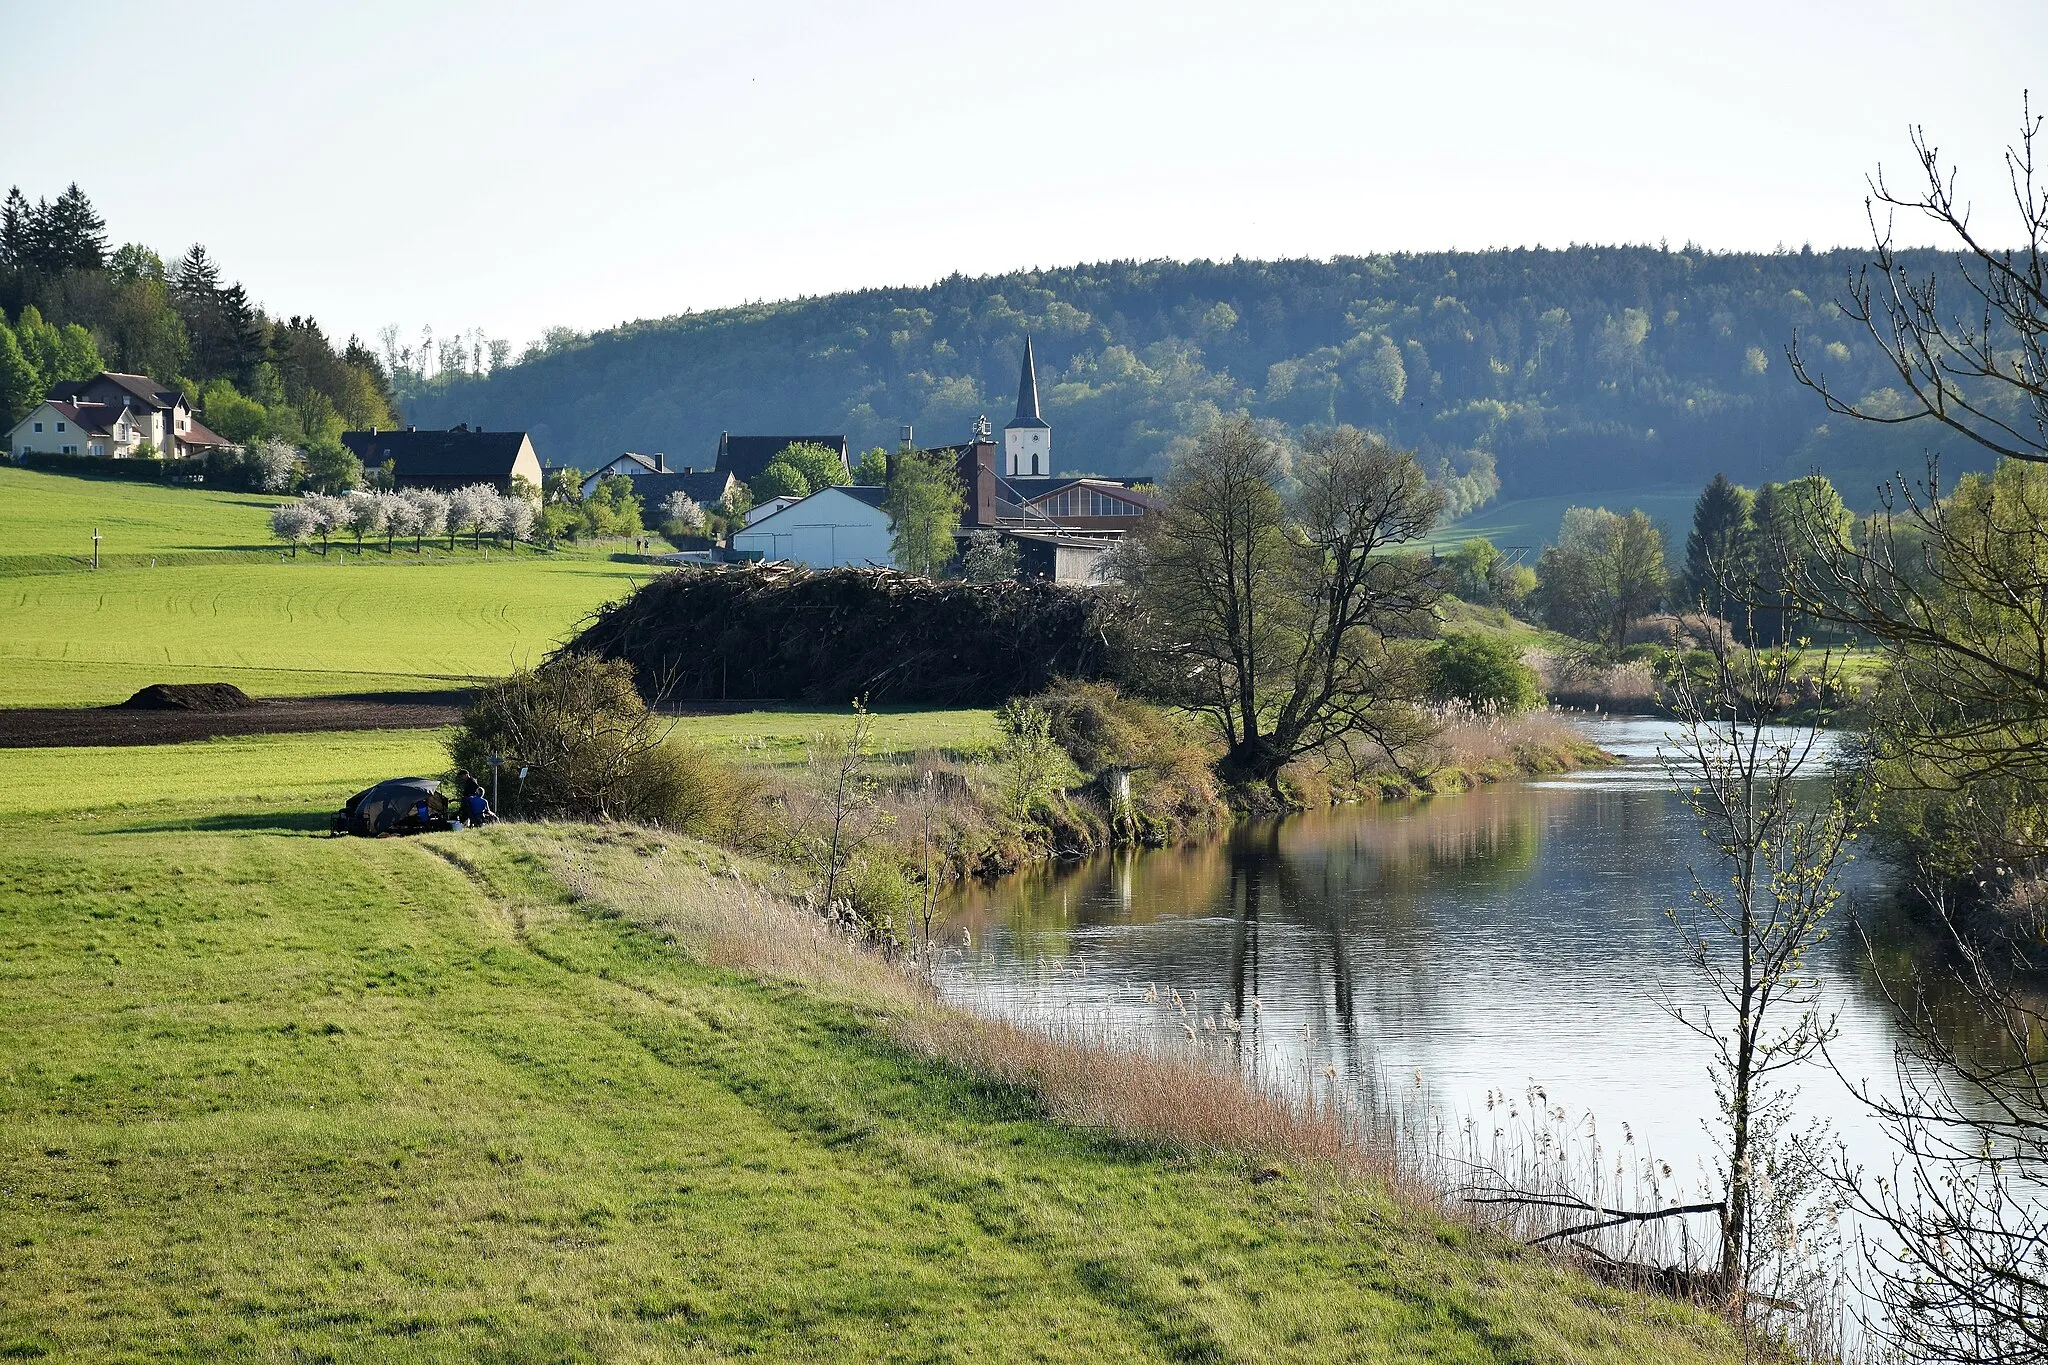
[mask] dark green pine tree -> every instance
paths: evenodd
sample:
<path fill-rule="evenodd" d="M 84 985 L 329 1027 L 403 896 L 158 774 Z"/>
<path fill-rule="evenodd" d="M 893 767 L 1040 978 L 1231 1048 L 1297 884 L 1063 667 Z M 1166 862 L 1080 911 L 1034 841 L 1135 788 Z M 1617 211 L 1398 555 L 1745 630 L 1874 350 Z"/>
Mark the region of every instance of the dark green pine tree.
<path fill-rule="evenodd" d="M 202 244 L 194 243 L 175 268 L 170 282 L 173 293 L 182 297 L 211 302 L 220 291 L 220 271 Z"/>
<path fill-rule="evenodd" d="M 1687 538 L 1684 576 L 1687 605 L 1702 604 L 1712 614 L 1726 618 L 1735 607 L 1730 603 L 1730 588 L 1739 593 L 1755 573 L 1754 493 L 1717 473 L 1696 502 L 1692 528 Z"/>
<path fill-rule="evenodd" d="M 16 185 L 10 188 L 0 209 L 0 268 L 13 268 L 28 264 L 33 245 L 34 209 Z"/>
<path fill-rule="evenodd" d="M 257 366 L 266 359 L 266 342 L 261 322 L 242 285 L 238 281 L 220 290 L 216 296 L 224 330 L 223 367 L 221 371 L 246 391 L 250 386 Z"/>
<path fill-rule="evenodd" d="M 221 304 L 220 272 L 202 244 L 194 243 L 170 272 L 169 294 L 184 324 L 191 346 L 191 360 L 195 373 L 209 377 L 231 372 L 227 355 L 230 339 Z"/>
<path fill-rule="evenodd" d="M 41 251 L 43 268 L 54 274 L 68 270 L 96 270 L 104 267 L 108 252 L 104 221 L 75 181 L 40 216 L 43 220 Z"/>

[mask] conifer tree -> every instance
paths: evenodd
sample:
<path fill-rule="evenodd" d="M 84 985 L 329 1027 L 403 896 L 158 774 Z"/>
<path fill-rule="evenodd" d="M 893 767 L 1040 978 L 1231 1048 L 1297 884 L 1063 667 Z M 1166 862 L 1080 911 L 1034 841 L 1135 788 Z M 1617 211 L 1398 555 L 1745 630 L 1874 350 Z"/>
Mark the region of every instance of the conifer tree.
<path fill-rule="evenodd" d="M 28 263 L 34 217 L 34 210 L 16 185 L 10 188 L 0 208 L 0 267 L 18 268 Z"/>
<path fill-rule="evenodd" d="M 1729 612 L 1729 588 L 1739 591 L 1755 571 L 1754 493 L 1718 472 L 1696 501 L 1692 528 L 1686 540 L 1684 583 L 1686 605 L 1701 604 L 1711 613 L 1725 618 Z"/>
<path fill-rule="evenodd" d="M 221 290 L 219 269 L 202 244 L 195 242 L 180 260 L 172 275 L 171 283 L 174 294 L 185 300 L 212 302 Z"/>
<path fill-rule="evenodd" d="M 104 267 L 108 251 L 104 220 L 74 181 L 46 211 L 38 215 L 43 219 L 42 266 L 53 273 L 68 270 L 96 270 Z"/>

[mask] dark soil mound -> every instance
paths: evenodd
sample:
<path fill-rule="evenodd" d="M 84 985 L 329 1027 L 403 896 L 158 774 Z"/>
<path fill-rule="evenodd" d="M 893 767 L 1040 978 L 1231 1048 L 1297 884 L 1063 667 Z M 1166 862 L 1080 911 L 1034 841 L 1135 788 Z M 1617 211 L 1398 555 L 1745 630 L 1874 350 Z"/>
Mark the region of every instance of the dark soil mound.
<path fill-rule="evenodd" d="M 785 566 L 680 569 L 662 576 L 602 612 L 565 650 L 626 659 L 634 665 L 640 689 L 655 701 L 747 699 L 806 701 L 843 705 L 860 696 L 875 704 L 990 705 L 1043 689 L 1055 678 L 1122 680 L 1133 659 L 1129 610 L 1115 592 L 1039 581 L 984 584 L 936 582 L 885 570 L 846 569 L 815 572 Z"/>
<path fill-rule="evenodd" d="M 145 687 L 119 705 L 119 709 L 184 711 L 193 712 L 223 712 L 253 708 L 259 704 L 235 685 L 224 683 L 199 683 L 195 684 L 156 684 Z"/>

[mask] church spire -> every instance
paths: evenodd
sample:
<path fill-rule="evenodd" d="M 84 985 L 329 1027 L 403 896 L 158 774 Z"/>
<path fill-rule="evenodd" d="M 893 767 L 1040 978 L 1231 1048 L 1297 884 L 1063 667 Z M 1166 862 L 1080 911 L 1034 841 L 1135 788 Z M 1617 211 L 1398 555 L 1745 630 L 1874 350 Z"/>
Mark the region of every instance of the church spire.
<path fill-rule="evenodd" d="M 1017 404 L 1014 423 L 1041 424 L 1034 355 L 1030 336 L 1027 332 L 1019 384 Z"/>

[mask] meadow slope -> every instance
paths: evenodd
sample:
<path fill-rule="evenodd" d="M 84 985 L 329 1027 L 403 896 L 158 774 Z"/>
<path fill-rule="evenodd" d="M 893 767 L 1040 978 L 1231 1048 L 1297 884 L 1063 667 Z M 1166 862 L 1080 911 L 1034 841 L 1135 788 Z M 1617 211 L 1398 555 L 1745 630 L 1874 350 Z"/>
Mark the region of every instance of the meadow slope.
<path fill-rule="evenodd" d="M 360 555 L 340 544 L 283 558 L 267 541 L 266 516 L 275 498 L 93 480 L 0 468 L 0 672 L 0 706 L 89 706 L 117 702 L 149 682 L 231 681 L 253 695 L 282 696 L 466 686 L 537 662 L 597 607 L 660 570 L 613 560 L 605 549 L 483 551 L 367 545 Z M 50 551 L 88 539 L 95 525 L 105 537 L 102 569 Z"/>
<path fill-rule="evenodd" d="M 72 751 L 78 796 L 0 818 L 0 1354 L 19 1359 L 645 1360 L 763 1355 L 779 1359 L 1669 1361 L 1734 1360 L 1723 1325 L 1690 1309 L 1620 1294 L 1320 1171 L 1124 1140 L 1054 1120 L 1037 1094 L 906 1050 L 895 1041 L 889 1001 L 836 978 L 800 983 L 721 968 L 607 888 L 633 882 L 644 895 L 718 897 L 777 875 L 684 840 L 626 828 L 518 827 L 408 841 L 327 840 L 310 833 L 339 794 L 403 755 L 365 749 L 352 772 L 319 735 L 263 741 L 275 768 L 305 775 L 290 798 L 257 810 L 220 796 L 243 779 L 237 746 L 180 746 L 146 810 L 94 814 L 91 794 L 118 780 L 98 751 Z"/>

